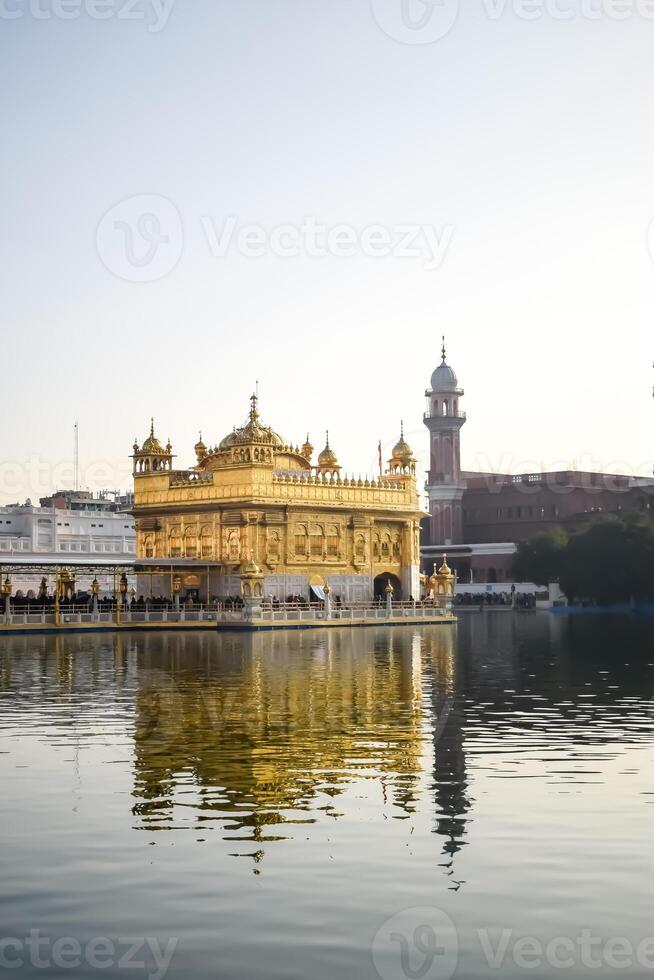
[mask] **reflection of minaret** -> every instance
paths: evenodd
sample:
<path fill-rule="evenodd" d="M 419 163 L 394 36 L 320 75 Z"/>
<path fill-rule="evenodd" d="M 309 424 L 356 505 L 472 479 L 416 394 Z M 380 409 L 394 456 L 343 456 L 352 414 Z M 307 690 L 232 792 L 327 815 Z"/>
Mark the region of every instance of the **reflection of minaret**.
<path fill-rule="evenodd" d="M 457 666 L 454 650 L 454 630 L 439 628 L 435 634 L 432 658 L 433 672 L 432 703 L 434 714 L 434 790 L 437 813 L 436 833 L 444 838 L 443 853 L 452 857 L 463 847 L 471 802 L 467 793 L 468 785 L 464 747 L 464 734 L 465 718 L 463 694 L 457 681 Z"/>

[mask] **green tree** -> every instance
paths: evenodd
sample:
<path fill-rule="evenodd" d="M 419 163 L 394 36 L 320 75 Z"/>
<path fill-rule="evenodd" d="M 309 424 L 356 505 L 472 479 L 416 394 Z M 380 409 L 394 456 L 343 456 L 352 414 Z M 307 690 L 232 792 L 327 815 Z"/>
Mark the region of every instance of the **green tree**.
<path fill-rule="evenodd" d="M 563 559 L 569 540 L 568 536 L 562 529 L 558 528 L 551 531 L 537 535 L 531 539 L 520 543 L 513 561 L 513 573 L 516 581 L 532 582 L 538 585 L 545 586 L 551 582 L 558 581 L 561 573 Z"/>
<path fill-rule="evenodd" d="M 654 524 L 646 515 L 604 516 L 569 538 L 563 531 L 550 532 L 520 544 L 514 562 L 514 573 L 518 579 L 542 585 L 557 580 L 570 601 L 593 601 L 605 605 L 626 601 L 654 599 Z"/>

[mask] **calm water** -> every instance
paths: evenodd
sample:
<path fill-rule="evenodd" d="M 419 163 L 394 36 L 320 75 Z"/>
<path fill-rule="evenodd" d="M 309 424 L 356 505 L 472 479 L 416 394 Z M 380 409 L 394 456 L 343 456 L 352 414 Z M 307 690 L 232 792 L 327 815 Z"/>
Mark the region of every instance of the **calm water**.
<path fill-rule="evenodd" d="M 370 978 L 393 980 L 494 977 L 615 976 L 618 962 L 629 963 L 628 976 L 653 976 L 654 962 L 654 868 L 654 621 L 493 614 L 465 616 L 459 626 L 228 636 L 168 635 L 24 638 L 0 639 L 1 892 L 0 935 L 13 943 L 0 946 L 0 974 L 42 978 L 38 955 L 53 976 L 157 977 L 157 952 L 171 958 L 168 977 L 240 980 Z M 142 942 L 135 964 L 128 965 L 128 939 Z M 55 941 L 70 938 L 79 945 L 82 967 L 74 945 L 55 949 Z M 1 967 L 20 960 L 24 966 L 11 972 Z M 35 955 L 30 930 L 43 942 Z"/>

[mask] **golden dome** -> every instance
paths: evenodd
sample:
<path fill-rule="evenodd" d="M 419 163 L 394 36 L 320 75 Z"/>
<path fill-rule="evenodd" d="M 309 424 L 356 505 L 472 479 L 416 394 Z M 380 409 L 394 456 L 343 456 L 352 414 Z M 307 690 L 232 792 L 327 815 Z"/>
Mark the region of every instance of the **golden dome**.
<path fill-rule="evenodd" d="M 157 454 L 164 455 L 166 452 L 158 439 L 155 435 L 154 428 L 154 418 L 151 421 L 151 429 L 148 437 L 143 444 L 141 452 L 145 454 Z"/>
<path fill-rule="evenodd" d="M 444 577 L 454 577 L 452 572 L 447 563 L 447 555 L 443 555 L 443 564 L 438 571 L 438 575 Z"/>
<path fill-rule="evenodd" d="M 409 465 L 415 461 L 412 449 L 406 441 L 404 437 L 404 422 L 401 425 L 401 435 L 400 439 L 396 444 L 393 449 L 392 455 L 393 461 L 405 465 Z"/>
<path fill-rule="evenodd" d="M 252 405 L 247 423 L 243 426 L 235 429 L 221 441 L 219 449 L 223 450 L 240 445 L 248 445 L 254 443 L 271 445 L 281 449 L 285 444 L 283 439 L 269 427 L 262 425 L 258 411 L 258 397 L 254 394 L 251 399 Z"/>
<path fill-rule="evenodd" d="M 200 432 L 199 440 L 196 444 L 194 448 L 197 458 L 200 463 L 203 459 L 207 456 L 208 452 L 207 448 L 203 441 L 202 437 L 202 433 Z"/>
<path fill-rule="evenodd" d="M 301 454 L 308 460 L 312 458 L 314 450 L 314 447 L 311 443 L 309 434 L 307 434 L 306 441 L 301 450 Z"/>
<path fill-rule="evenodd" d="M 338 461 L 336 455 L 330 446 L 329 439 L 329 432 L 327 432 L 326 443 L 325 447 L 318 457 L 318 462 L 321 467 L 329 467 L 337 465 Z"/>

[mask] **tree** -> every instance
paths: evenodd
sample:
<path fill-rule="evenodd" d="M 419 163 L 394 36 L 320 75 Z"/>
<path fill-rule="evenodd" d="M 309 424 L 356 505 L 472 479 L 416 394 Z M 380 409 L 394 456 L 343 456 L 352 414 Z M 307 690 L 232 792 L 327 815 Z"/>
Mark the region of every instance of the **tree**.
<path fill-rule="evenodd" d="M 513 571 L 516 581 L 533 582 L 538 585 L 546 586 L 551 582 L 558 581 L 561 573 L 563 555 L 569 542 L 568 536 L 561 528 L 557 528 L 552 531 L 540 534 L 529 540 L 520 543 L 513 561 Z"/>
<path fill-rule="evenodd" d="M 613 516 L 600 518 L 570 538 L 560 531 L 542 535 L 520 545 L 514 563 L 516 577 L 541 585 L 557 580 L 570 601 L 587 600 L 605 605 L 632 600 L 645 600 L 654 598 L 654 523 L 645 515 L 631 515 L 624 517 Z"/>

